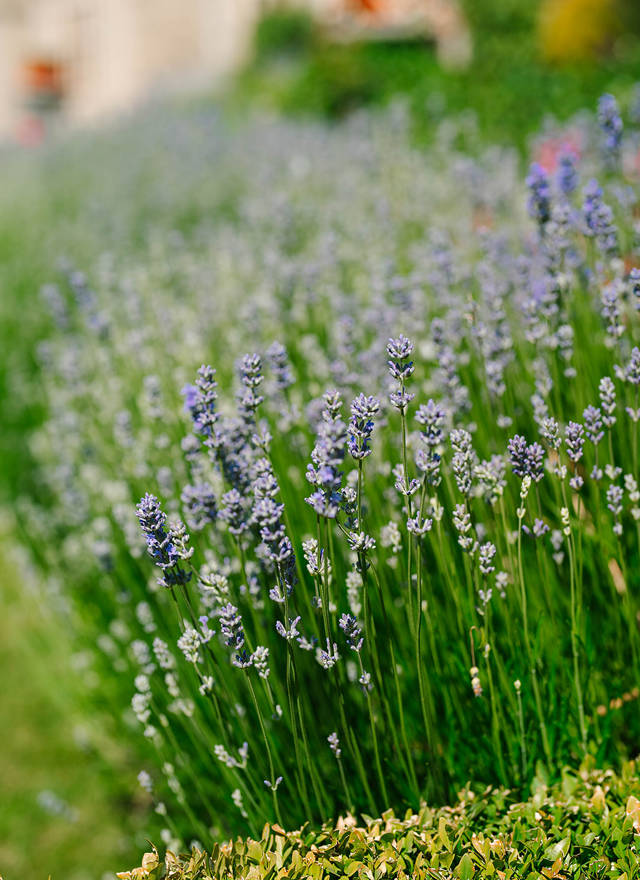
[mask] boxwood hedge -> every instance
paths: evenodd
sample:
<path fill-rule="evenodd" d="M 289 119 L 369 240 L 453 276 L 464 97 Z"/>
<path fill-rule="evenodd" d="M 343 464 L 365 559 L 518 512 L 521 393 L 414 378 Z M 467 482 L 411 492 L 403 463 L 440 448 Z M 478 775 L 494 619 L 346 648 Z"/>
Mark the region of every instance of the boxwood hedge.
<path fill-rule="evenodd" d="M 156 849 L 144 855 L 141 867 L 116 875 L 123 880 L 258 880 L 344 878 L 427 880 L 439 878 L 521 880 L 597 878 L 640 879 L 640 780 L 638 763 L 632 760 L 617 773 L 583 767 L 580 771 L 565 770 L 559 782 L 549 785 L 540 775 L 534 782 L 531 796 L 521 803 L 510 790 L 488 788 L 480 793 L 468 788 L 460 792 L 456 806 L 436 808 L 424 805 L 418 813 L 409 812 L 400 818 L 390 810 L 378 818 L 349 816 L 315 831 L 307 826 L 289 833 L 276 825 L 266 825 L 260 839 L 239 839 L 215 844 L 208 853 L 197 849 L 184 856 L 167 852 L 162 859 Z"/>

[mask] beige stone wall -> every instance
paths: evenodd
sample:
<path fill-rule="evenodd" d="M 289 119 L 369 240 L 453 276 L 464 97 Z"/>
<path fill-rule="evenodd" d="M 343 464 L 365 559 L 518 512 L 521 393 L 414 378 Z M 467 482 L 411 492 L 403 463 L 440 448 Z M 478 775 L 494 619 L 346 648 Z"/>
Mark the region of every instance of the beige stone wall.
<path fill-rule="evenodd" d="M 0 135 L 10 131 L 15 121 L 17 97 L 19 91 L 18 70 L 19 72 L 20 55 L 18 48 L 20 40 L 20 25 L 10 19 L 0 24 Z"/>
<path fill-rule="evenodd" d="M 0 4 L 0 132 L 7 133 L 24 112 L 19 70 L 26 59 L 59 59 L 67 72 L 67 95 L 64 106 L 65 118 L 79 122 L 99 119 L 129 107 L 157 92 L 203 84 L 226 74 L 236 67 L 248 50 L 254 21 L 259 7 L 259 0 L 14 0 L 10 5 L 6 2 Z"/>

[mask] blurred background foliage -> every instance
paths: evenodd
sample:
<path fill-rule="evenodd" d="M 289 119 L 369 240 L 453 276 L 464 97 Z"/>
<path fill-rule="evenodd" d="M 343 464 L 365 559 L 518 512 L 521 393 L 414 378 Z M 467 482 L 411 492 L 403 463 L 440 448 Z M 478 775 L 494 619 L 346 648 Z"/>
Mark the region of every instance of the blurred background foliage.
<path fill-rule="evenodd" d="M 334 43 L 306 14 L 288 9 L 271 11 L 257 24 L 252 62 L 229 85 L 221 100 L 230 114 L 241 115 L 255 107 L 294 115 L 313 114 L 334 121 L 361 107 L 385 104 L 400 96 L 412 106 L 418 136 L 427 139 L 434 124 L 449 114 L 474 111 L 481 135 L 489 141 L 517 143 L 525 156 L 529 137 L 549 114 L 563 120 L 583 107 L 593 108 L 598 94 L 609 90 L 628 103 L 640 70 L 640 2 L 627 0 L 464 0 L 463 7 L 473 34 L 473 59 L 466 69 L 446 70 L 438 62 L 434 45 L 427 40 Z M 3 610 L 0 620 L 0 674 L 2 678 L 3 747 L 0 751 L 0 870 L 6 879 L 46 877 L 49 869 L 55 878 L 95 878 L 133 861 L 142 845 L 143 807 L 134 794 L 137 761 L 118 747 L 110 737 L 108 719 L 91 706 L 92 726 L 87 731 L 88 709 L 73 682 L 67 637 L 25 588 L 25 574 L 18 561 L 8 563 L 11 522 L 1 533 Z M 4 369 L 0 371 L 0 408 L 4 415 L 0 439 L 0 497 L 8 503 L 32 480 L 25 433 L 43 417 L 38 400 L 16 400 L 10 396 L 8 373 L 34 374 L 33 350 L 46 328 L 35 306 L 38 288 L 53 275 L 52 254 L 65 253 L 80 262 L 91 257 L 85 242 L 92 234 L 77 227 L 80 206 L 101 197 L 100 166 L 76 169 L 73 188 L 68 186 L 69 176 L 58 179 L 59 154 L 48 155 L 46 146 L 33 163 L 14 156 L 0 168 L 0 335 Z M 185 204 L 175 208 L 175 228 L 189 215 Z M 146 207 L 142 198 L 138 228 L 143 235 Z"/>
<path fill-rule="evenodd" d="M 411 104 L 422 136 L 428 137 L 433 124 L 447 114 L 474 110 L 482 133 L 490 140 L 515 143 L 524 150 L 528 136 L 548 114 L 561 120 L 584 107 L 592 107 L 602 91 L 612 91 L 622 98 L 629 93 L 640 71 L 640 4 L 629 0 L 463 0 L 464 12 L 473 33 L 473 58 L 464 69 L 446 69 L 439 63 L 434 44 L 425 38 L 337 43 L 303 11 L 275 7 L 262 18 L 256 30 L 253 60 L 228 94 L 228 102 L 235 111 L 257 105 L 292 114 L 318 114 L 335 120 L 361 107 L 382 104 L 400 95 Z"/>

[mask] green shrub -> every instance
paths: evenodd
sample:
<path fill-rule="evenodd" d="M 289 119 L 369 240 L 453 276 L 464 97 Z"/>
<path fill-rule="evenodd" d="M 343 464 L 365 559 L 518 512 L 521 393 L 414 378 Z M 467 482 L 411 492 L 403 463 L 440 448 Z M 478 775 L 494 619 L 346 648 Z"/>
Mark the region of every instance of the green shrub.
<path fill-rule="evenodd" d="M 522 0 L 462 0 L 461 5 L 470 25 L 476 41 L 482 40 L 488 36 L 511 40 L 524 37 L 529 38 L 534 29 L 540 0 L 529 0 L 523 4 Z"/>
<path fill-rule="evenodd" d="M 256 59 L 263 60 L 278 56 L 296 54 L 310 49 L 313 43 L 315 35 L 315 28 L 313 20 L 310 15 L 302 10 L 277 8 L 262 16 L 257 24 L 254 39 L 254 48 Z"/>
<path fill-rule="evenodd" d="M 290 112 L 313 112 L 332 118 L 339 118 L 360 107 L 365 106 L 379 98 L 381 85 L 375 70 L 368 62 L 364 46 L 335 46 L 323 44 L 313 52 L 298 79 L 294 80 L 283 101 L 283 109 Z"/>
<path fill-rule="evenodd" d="M 277 826 L 266 825 L 259 840 L 247 838 L 216 845 L 208 852 L 196 850 L 182 857 L 167 851 L 163 865 L 155 851 L 144 856 L 141 868 L 116 875 L 123 880 L 261 880 L 281 878 L 317 880 L 324 878 L 373 878 L 392 877 L 401 880 L 456 880 L 498 880 L 592 878 L 631 880 L 640 876 L 640 800 L 640 780 L 635 762 L 628 763 L 620 775 L 585 770 L 578 774 L 566 770 L 560 784 L 550 787 L 538 779 L 533 796 L 523 803 L 516 802 L 509 791 L 489 789 L 478 795 L 466 788 L 456 806 L 436 809 L 423 805 L 418 813 L 407 812 L 402 818 L 387 810 L 378 820 L 366 817 L 359 823 L 350 817 L 316 831 L 306 826 L 296 832 L 286 832 Z"/>
<path fill-rule="evenodd" d="M 607 91 L 622 95 L 629 92 L 639 69 L 638 27 L 632 24 L 639 15 L 630 8 L 625 12 L 625 41 L 619 41 L 610 55 L 599 60 L 598 64 L 578 62 L 557 68 L 542 59 L 535 26 L 539 3 L 523 4 L 513 0 L 469 2 L 465 6 L 474 34 L 474 57 L 468 70 L 443 71 L 431 46 L 423 41 L 392 41 L 332 44 L 320 35 L 291 39 L 288 44 L 304 48 L 286 68 L 269 52 L 257 51 L 256 60 L 238 79 L 230 103 L 237 105 L 260 102 L 289 114 L 314 114 L 336 119 L 362 107 L 386 103 L 401 95 L 411 106 L 421 137 L 432 138 L 439 115 L 474 110 L 482 133 L 489 141 L 510 142 L 523 149 L 531 132 L 536 130 L 547 115 L 563 119 L 585 106 L 594 104 L 599 94 Z M 270 17 L 264 26 L 269 33 L 272 26 Z"/>

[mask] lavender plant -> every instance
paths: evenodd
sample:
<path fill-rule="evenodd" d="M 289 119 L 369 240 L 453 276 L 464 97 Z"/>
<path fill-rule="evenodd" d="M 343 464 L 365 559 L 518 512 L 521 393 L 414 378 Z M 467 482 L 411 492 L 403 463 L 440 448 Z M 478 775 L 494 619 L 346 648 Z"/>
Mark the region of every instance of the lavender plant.
<path fill-rule="evenodd" d="M 638 696 L 640 506 L 638 502 L 639 320 L 636 302 L 640 239 L 633 219 L 637 196 L 625 174 L 625 143 L 615 107 L 607 98 L 587 130 L 595 146 L 581 159 L 563 157 L 556 176 L 537 166 L 517 185 L 511 162 L 457 155 L 443 130 L 426 163 L 399 120 L 392 140 L 383 122 L 355 119 L 342 131 L 302 130 L 294 147 L 290 133 L 261 129 L 260 152 L 251 141 L 239 158 L 224 158 L 246 181 L 231 218 L 200 226 L 188 241 L 169 234 L 151 241 L 145 259 L 116 272 L 108 257 L 97 266 L 95 286 L 73 269 L 44 293 L 60 329 L 40 351 L 50 416 L 32 443 L 53 513 L 25 498 L 20 515 L 46 570 L 66 573 L 62 596 L 81 645 L 87 646 L 117 714 L 125 701 L 147 742 L 142 779 L 172 840 L 208 839 L 212 829 L 258 831 L 267 819 L 290 828 L 351 810 L 368 814 L 449 798 L 467 780 L 526 788 L 537 769 L 551 776 L 567 763 L 615 761 L 639 745 Z M 603 156 L 598 124 L 607 137 Z"/>

